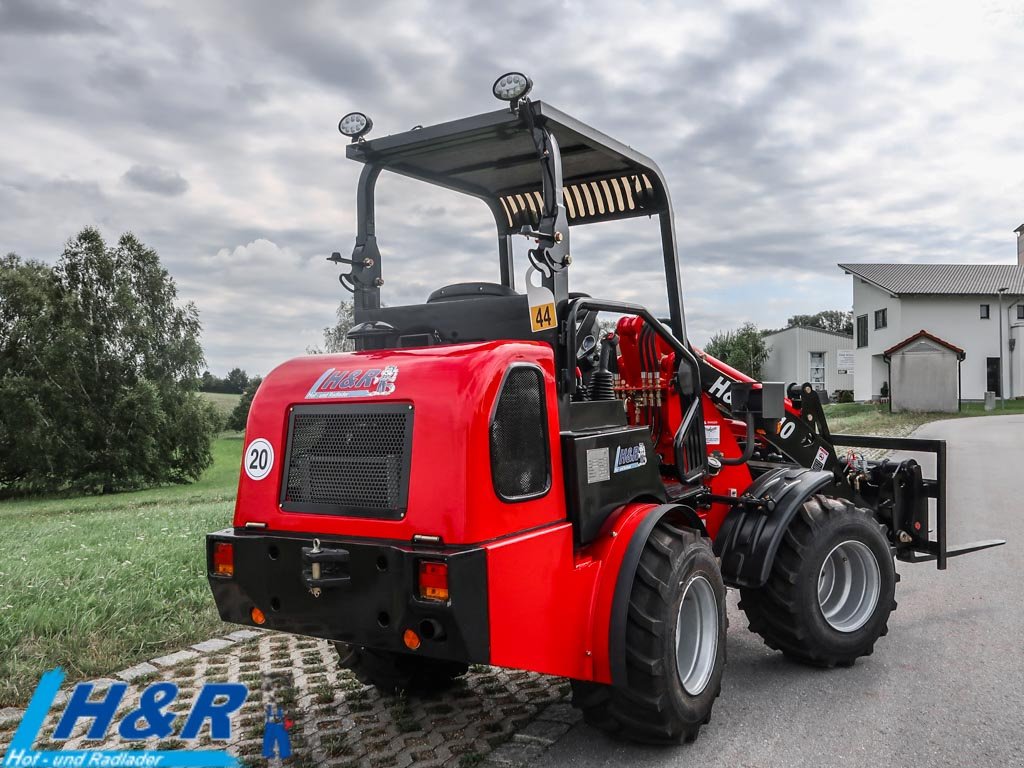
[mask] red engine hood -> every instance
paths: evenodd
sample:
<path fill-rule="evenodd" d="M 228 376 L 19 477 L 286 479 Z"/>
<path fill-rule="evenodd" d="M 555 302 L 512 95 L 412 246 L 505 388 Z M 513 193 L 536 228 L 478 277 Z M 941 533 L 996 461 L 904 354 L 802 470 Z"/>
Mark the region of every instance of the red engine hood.
<path fill-rule="evenodd" d="M 304 357 L 285 362 L 266 377 L 255 397 L 248 418 L 234 523 L 238 528 L 250 522 L 267 524 L 267 529 L 406 540 L 416 534 L 437 535 L 450 544 L 477 542 L 565 518 L 563 494 L 559 491 L 537 499 L 512 504 L 500 502 L 492 487 L 487 428 L 504 373 L 512 362 L 534 363 L 542 370 L 545 379 L 552 489 L 562 489 L 553 353 L 546 343 L 506 341 Z M 289 408 L 297 405 L 335 403 L 412 403 L 414 414 L 408 509 L 402 520 L 383 520 L 281 511 L 279 502 L 286 450 Z M 247 455 L 254 440 L 266 440 L 274 454 L 267 473 L 258 480 L 244 470 Z"/>

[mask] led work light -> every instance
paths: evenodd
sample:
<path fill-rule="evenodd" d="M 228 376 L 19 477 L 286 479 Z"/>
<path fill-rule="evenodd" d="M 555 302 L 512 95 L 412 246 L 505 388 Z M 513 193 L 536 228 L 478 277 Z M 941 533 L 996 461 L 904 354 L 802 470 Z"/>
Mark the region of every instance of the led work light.
<path fill-rule="evenodd" d="M 372 120 L 362 112 L 350 112 L 341 118 L 338 127 L 339 131 L 344 135 L 350 137 L 355 141 L 370 131 L 373 125 Z"/>
<path fill-rule="evenodd" d="M 524 74 L 517 72 L 511 72 L 503 75 L 494 82 L 492 89 L 494 96 L 500 100 L 512 102 L 516 102 L 528 94 L 533 84 L 531 79 Z"/>

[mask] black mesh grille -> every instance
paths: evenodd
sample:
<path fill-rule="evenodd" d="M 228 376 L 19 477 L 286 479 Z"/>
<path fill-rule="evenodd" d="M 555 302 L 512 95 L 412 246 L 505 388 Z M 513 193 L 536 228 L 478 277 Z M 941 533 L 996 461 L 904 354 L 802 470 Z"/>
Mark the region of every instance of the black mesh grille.
<path fill-rule="evenodd" d="M 506 377 L 490 427 L 490 450 L 493 482 L 497 494 L 503 498 L 512 499 L 533 496 L 547 491 L 550 484 L 548 440 L 543 394 L 543 384 L 540 371 L 531 367 L 519 366 L 511 369 Z"/>
<path fill-rule="evenodd" d="M 407 502 L 413 411 L 409 405 L 338 404 L 334 405 L 296 406 L 291 417 L 287 462 L 282 492 L 282 505 L 286 511 L 314 512 L 394 518 L 403 516 Z"/>

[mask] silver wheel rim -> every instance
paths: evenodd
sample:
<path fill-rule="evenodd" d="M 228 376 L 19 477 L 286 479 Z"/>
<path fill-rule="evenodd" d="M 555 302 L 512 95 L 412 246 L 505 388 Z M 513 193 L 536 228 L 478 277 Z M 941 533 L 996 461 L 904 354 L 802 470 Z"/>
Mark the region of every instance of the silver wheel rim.
<path fill-rule="evenodd" d="M 818 587 L 818 601 L 823 617 L 832 628 L 842 633 L 851 633 L 861 628 L 868 622 L 879 601 L 881 580 L 879 565 L 871 549 L 860 541 L 848 540 L 836 545 L 825 559 L 819 572 Z"/>
<path fill-rule="evenodd" d="M 676 631 L 676 656 L 678 677 L 685 691 L 692 696 L 698 695 L 707 687 L 714 669 L 718 643 L 719 615 L 717 600 L 711 584 L 704 576 L 698 575 L 687 584 L 678 612 Z"/>

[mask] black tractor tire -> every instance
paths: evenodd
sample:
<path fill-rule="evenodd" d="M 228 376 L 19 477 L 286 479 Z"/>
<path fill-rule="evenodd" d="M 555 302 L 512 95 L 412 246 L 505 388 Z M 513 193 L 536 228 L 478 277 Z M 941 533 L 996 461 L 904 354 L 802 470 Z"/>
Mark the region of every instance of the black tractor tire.
<path fill-rule="evenodd" d="M 361 683 L 374 686 L 381 691 L 388 694 L 404 692 L 417 693 L 429 693 L 442 690 L 450 686 L 454 680 L 468 672 L 468 664 L 428 658 L 411 654 L 369 649 L 339 642 L 334 644 L 339 655 L 339 666 L 352 672 Z"/>
<path fill-rule="evenodd" d="M 761 636 L 769 647 L 796 661 L 817 667 L 852 666 L 856 659 L 871 654 L 878 639 L 887 634 L 889 616 L 896 607 L 895 586 L 899 579 L 885 529 L 870 512 L 844 499 L 815 495 L 804 503 L 785 532 L 766 584 L 758 589 L 741 589 L 740 607 L 747 615 L 750 630 Z M 845 569 L 847 582 L 856 585 L 858 569 L 865 572 L 863 589 L 851 588 L 848 594 L 864 596 L 847 598 L 848 607 L 838 608 L 829 599 L 836 586 L 842 584 L 834 568 Z M 872 604 L 871 595 L 876 595 L 873 578 L 877 578 L 877 597 Z M 819 588 L 824 589 L 824 603 L 819 596 Z M 872 576 L 871 559 L 878 571 Z M 827 558 L 833 563 L 825 569 Z"/>
<path fill-rule="evenodd" d="M 625 642 L 627 685 L 619 686 L 572 680 L 573 705 L 582 710 L 585 722 L 618 738 L 647 744 L 668 744 L 694 741 L 702 725 L 709 722 L 714 701 L 720 693 L 726 653 L 726 594 L 719 567 L 708 542 L 696 531 L 663 520 L 656 525 L 644 546 L 631 590 Z M 688 597 L 688 611 L 693 611 L 694 601 L 704 596 L 697 615 L 711 616 L 713 627 L 703 624 L 704 631 L 694 647 L 708 649 L 693 658 L 704 660 L 683 672 L 678 671 L 677 634 L 684 596 Z M 684 687 L 683 674 L 703 667 L 704 674 L 689 678 L 694 694 Z"/>

